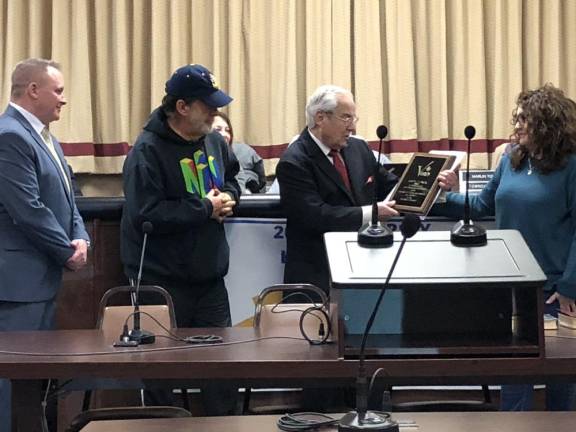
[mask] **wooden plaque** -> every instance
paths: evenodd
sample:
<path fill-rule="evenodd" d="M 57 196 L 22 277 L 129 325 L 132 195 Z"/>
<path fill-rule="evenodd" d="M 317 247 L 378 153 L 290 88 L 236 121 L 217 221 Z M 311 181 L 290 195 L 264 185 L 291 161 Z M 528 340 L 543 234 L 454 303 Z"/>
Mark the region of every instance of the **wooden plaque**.
<path fill-rule="evenodd" d="M 439 186 L 437 180 L 439 173 L 450 168 L 454 160 L 454 156 L 424 153 L 414 153 L 399 182 L 393 192 L 390 199 L 396 201 L 395 209 L 402 212 L 426 215 L 437 197 Z"/>

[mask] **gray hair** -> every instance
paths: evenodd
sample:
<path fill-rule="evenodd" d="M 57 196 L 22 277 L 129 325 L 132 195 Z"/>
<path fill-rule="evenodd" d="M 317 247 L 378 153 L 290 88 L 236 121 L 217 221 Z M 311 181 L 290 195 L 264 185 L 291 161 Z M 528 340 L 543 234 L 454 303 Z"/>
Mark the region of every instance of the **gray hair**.
<path fill-rule="evenodd" d="M 338 104 L 337 96 L 341 94 L 349 95 L 353 97 L 350 91 L 338 86 L 332 85 L 323 85 L 316 89 L 309 99 L 306 106 L 306 116 L 307 128 L 312 129 L 315 125 L 315 115 L 319 112 L 333 112 Z"/>
<path fill-rule="evenodd" d="M 50 60 L 38 58 L 29 58 L 18 63 L 15 67 L 11 77 L 11 99 L 20 98 L 24 93 L 24 89 L 32 82 L 41 80 L 41 75 L 46 72 L 49 67 L 51 67 L 60 70 L 60 66 L 57 62 Z"/>

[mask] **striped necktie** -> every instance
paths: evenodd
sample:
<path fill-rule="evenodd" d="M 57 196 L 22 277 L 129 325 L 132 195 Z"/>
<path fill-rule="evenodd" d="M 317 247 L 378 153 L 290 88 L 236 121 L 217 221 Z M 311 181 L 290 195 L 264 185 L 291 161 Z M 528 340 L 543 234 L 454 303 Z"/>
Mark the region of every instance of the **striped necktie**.
<path fill-rule="evenodd" d="M 350 181 L 344 161 L 339 151 L 337 150 L 331 149 L 328 155 L 332 157 L 334 167 L 339 174 L 348 190 L 351 191 Z"/>
<path fill-rule="evenodd" d="M 54 160 L 55 160 L 64 178 L 66 186 L 68 192 L 70 192 L 70 186 L 69 181 L 61 161 L 57 153 L 51 137 L 51 134 L 46 126 L 41 133 L 42 138 Z"/>

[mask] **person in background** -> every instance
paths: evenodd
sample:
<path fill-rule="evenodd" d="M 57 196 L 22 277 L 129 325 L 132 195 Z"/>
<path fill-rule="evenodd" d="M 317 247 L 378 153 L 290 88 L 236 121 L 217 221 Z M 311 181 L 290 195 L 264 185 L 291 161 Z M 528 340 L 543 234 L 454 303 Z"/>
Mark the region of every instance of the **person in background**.
<path fill-rule="evenodd" d="M 306 118 L 307 126 L 296 140 L 286 149 L 277 166 L 276 173 L 280 188 L 281 202 L 287 216 L 287 257 L 284 276 L 284 283 L 311 283 L 329 293 L 329 270 L 322 237 L 326 231 L 355 231 L 371 219 L 371 202 L 376 181 L 373 177 L 376 160 L 367 142 L 350 136 L 356 131 L 356 107 L 351 91 L 330 84 L 318 88 L 309 99 L 306 108 Z M 383 201 L 398 179 L 381 168 L 378 181 L 379 218 L 383 220 L 398 213 L 393 207 L 395 203 Z"/>
<path fill-rule="evenodd" d="M 126 275 L 133 280 L 137 279 L 143 242 L 143 222 L 150 222 L 154 230 L 149 234 L 142 274 L 142 284 L 161 285 L 173 297 L 178 327 L 231 327 L 230 305 L 224 279 L 229 267 L 229 248 L 222 221 L 232 214 L 234 205 L 240 198 L 240 189 L 235 178 L 239 170 L 239 163 L 220 134 L 211 131 L 218 108 L 230 103 L 233 99 L 219 89 L 212 73 L 202 65 L 190 64 L 178 68 L 166 83 L 166 93 L 159 108 L 153 111 L 125 161 L 123 172 L 125 203 L 121 221 L 121 256 Z M 202 394 L 206 414 L 232 414 L 235 407 L 233 390 L 225 394 L 213 386 L 203 388 Z"/>
<path fill-rule="evenodd" d="M 63 269 L 77 271 L 86 265 L 89 237 L 75 203 L 71 180 L 60 144 L 49 132 L 49 125 L 60 118 L 61 109 L 67 103 L 64 94 L 64 80 L 58 64 L 50 60 L 31 58 L 18 63 L 13 71 L 9 106 L 0 118 L 0 331 L 33 330 L 48 330 L 54 327 L 56 297 L 61 284 Z M 10 431 L 10 386 L 8 380 L 0 380 L 0 431 Z"/>
<path fill-rule="evenodd" d="M 241 170 L 237 177 L 243 192 L 254 193 L 264 193 L 266 185 L 266 177 L 262 158 L 256 152 L 250 145 L 233 141 L 234 135 L 230 119 L 225 113 L 218 111 L 213 123 L 213 129 L 221 134 L 232 149 L 241 166 Z"/>
<path fill-rule="evenodd" d="M 518 97 L 512 121 L 514 128 L 511 148 L 504 153 L 492 179 L 479 194 L 470 196 L 472 217 L 477 218 L 495 214 L 497 229 L 516 229 L 521 233 L 548 279 L 545 286 L 545 312 L 556 316 L 558 311 L 576 317 L 576 102 L 566 97 L 560 89 L 548 84 L 535 90 L 523 91 Z M 533 408 L 533 385 L 503 385 L 501 396 L 501 409 L 507 411 L 525 411 Z M 576 393 L 574 383 L 553 383 L 546 386 L 546 405 L 548 410 L 565 411 L 573 409 Z M 436 213 L 459 218 L 462 213 L 464 198 L 461 194 L 447 193 L 445 204 L 436 205 Z M 440 174 L 439 181 L 453 187 L 457 182 L 456 175 L 449 170 Z"/>

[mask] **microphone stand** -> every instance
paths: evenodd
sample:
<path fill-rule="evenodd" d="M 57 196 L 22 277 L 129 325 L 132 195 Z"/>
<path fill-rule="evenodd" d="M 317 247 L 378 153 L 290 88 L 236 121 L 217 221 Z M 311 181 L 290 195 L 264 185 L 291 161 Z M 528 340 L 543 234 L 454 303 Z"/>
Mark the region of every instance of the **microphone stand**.
<path fill-rule="evenodd" d="M 356 411 L 352 411 L 343 416 L 339 423 L 338 430 L 340 432 L 360 431 L 383 432 L 399 432 L 399 428 L 398 423 L 392 420 L 389 413 L 374 411 L 368 411 L 368 378 L 365 366 L 365 349 L 368 336 L 393 273 L 407 239 L 413 236 L 418 230 L 420 226 L 420 219 L 415 214 L 407 214 L 404 218 L 401 229 L 403 236 L 402 240 L 379 296 L 365 328 L 360 348 L 358 373 L 356 383 Z"/>
<path fill-rule="evenodd" d="M 487 244 L 487 238 L 486 231 L 482 226 L 474 225 L 470 218 L 469 188 L 470 166 L 471 140 L 474 136 L 476 132 L 474 126 L 467 126 L 465 129 L 465 135 L 468 141 L 467 146 L 467 161 L 466 184 L 464 211 L 464 219 L 455 224 L 451 231 L 451 235 L 450 239 L 452 244 L 456 246 L 483 246 Z"/>
<path fill-rule="evenodd" d="M 393 232 L 386 226 L 382 225 L 378 218 L 378 174 L 380 167 L 380 159 L 382 151 L 382 143 L 387 134 L 387 130 L 386 126 L 382 125 L 377 128 L 377 135 L 379 138 L 379 144 L 378 159 L 375 166 L 373 178 L 374 184 L 374 191 L 372 201 L 372 209 L 371 222 L 362 226 L 359 231 L 357 241 L 360 246 L 368 248 L 379 248 L 388 247 L 393 244 Z"/>
<path fill-rule="evenodd" d="M 134 341 L 138 344 L 150 344 L 155 342 L 155 336 L 151 332 L 141 329 L 140 319 L 139 296 L 140 287 L 142 275 L 143 265 L 148 235 L 153 229 L 151 222 L 144 222 L 142 225 L 142 229 L 144 233 L 143 243 L 137 280 L 135 289 L 135 293 L 133 293 L 132 297 L 134 305 L 133 320 L 133 329 L 129 331 L 128 335 L 129 341 Z"/>

